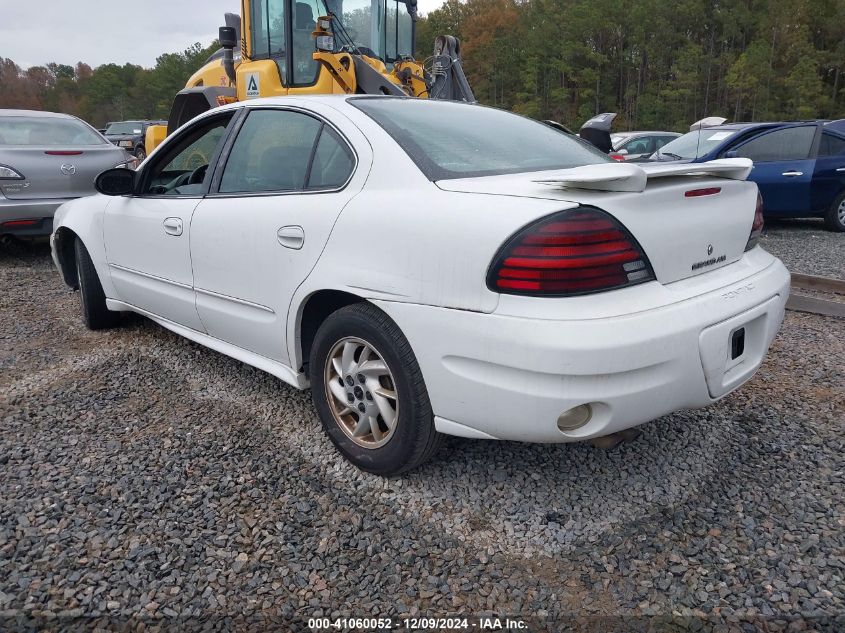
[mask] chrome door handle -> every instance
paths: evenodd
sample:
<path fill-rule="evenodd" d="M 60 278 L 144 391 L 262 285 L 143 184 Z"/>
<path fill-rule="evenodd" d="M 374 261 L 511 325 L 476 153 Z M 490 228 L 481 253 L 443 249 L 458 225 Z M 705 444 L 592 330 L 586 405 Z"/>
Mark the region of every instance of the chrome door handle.
<path fill-rule="evenodd" d="M 277 238 L 279 242 L 283 247 L 294 250 L 301 250 L 304 245 L 305 237 L 303 228 L 299 226 L 287 226 L 279 229 L 277 233 Z"/>
<path fill-rule="evenodd" d="M 181 236 L 183 233 L 183 221 L 179 218 L 172 217 L 164 220 L 163 225 L 165 232 L 170 235 L 175 236 Z"/>
<path fill-rule="evenodd" d="M 845 167 L 841 167 L 836 169 L 837 172 L 845 172 Z"/>
<path fill-rule="evenodd" d="M 789 172 L 784 172 L 782 175 L 786 177 L 794 177 L 803 176 L 804 174 L 803 172 L 797 171 L 787 171 Z"/>

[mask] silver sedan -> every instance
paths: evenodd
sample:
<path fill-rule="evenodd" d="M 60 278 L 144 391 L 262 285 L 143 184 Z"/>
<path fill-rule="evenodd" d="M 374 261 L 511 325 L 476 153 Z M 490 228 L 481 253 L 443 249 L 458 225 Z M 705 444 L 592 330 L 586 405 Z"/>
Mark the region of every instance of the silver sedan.
<path fill-rule="evenodd" d="M 95 194 L 94 181 L 97 175 L 106 169 L 122 166 L 133 168 L 138 165 L 136 159 L 123 150 L 111 144 L 93 128 L 79 119 L 65 114 L 20 110 L 0 110 L 0 235 L 27 238 L 50 235 L 52 228 L 52 221 L 55 210 L 69 200 Z"/>

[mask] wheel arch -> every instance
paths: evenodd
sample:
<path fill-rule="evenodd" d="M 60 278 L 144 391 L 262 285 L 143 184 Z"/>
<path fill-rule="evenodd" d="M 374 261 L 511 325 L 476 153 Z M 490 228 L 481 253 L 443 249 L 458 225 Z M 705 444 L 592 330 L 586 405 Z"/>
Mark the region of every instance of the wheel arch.
<path fill-rule="evenodd" d="M 75 242 L 82 239 L 73 230 L 64 226 L 60 226 L 55 232 L 53 237 L 55 258 L 55 262 L 66 285 L 75 290 L 79 290 L 79 282 L 75 260 Z"/>
<path fill-rule="evenodd" d="M 322 289 L 310 293 L 299 305 L 295 320 L 295 339 L 294 360 L 292 364 L 307 375 L 311 350 L 316 334 L 320 327 L 331 314 L 344 307 L 359 303 L 367 302 L 366 298 L 346 291 L 334 289 Z"/>

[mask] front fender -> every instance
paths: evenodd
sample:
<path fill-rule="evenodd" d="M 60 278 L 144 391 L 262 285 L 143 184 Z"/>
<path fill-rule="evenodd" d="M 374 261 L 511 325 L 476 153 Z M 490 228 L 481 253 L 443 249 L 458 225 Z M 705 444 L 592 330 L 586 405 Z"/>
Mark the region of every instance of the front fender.
<path fill-rule="evenodd" d="M 103 230 L 105 213 L 111 201 L 110 197 L 99 194 L 74 200 L 61 205 L 57 210 L 54 219 L 54 229 L 51 238 L 53 257 L 66 283 L 74 289 L 77 285 L 75 272 L 72 268 L 72 259 L 68 259 L 68 252 L 72 253 L 72 244 L 68 241 L 74 237 L 80 239 L 90 254 L 107 298 L 118 298 L 111 282 L 106 255 Z"/>

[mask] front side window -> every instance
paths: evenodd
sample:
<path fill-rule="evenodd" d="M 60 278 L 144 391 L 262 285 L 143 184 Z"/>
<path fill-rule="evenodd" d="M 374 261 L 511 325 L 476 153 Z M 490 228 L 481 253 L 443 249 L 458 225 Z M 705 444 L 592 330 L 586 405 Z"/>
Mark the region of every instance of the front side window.
<path fill-rule="evenodd" d="M 498 109 L 454 102 L 417 100 L 401 98 L 354 98 L 350 102 L 380 124 L 404 150 L 430 180 L 448 179 L 563 169 L 586 165 L 612 162 L 609 157 L 592 147 L 539 122 Z"/>
<path fill-rule="evenodd" d="M 285 13 L 286 0 L 254 0 L 251 4 L 250 23 L 251 50 L 253 59 L 271 59 L 275 60 L 279 69 L 282 82 L 286 83 L 287 74 L 286 61 L 287 50 L 286 46 Z"/>
<path fill-rule="evenodd" d="M 297 112 L 281 110 L 255 110 L 250 113 L 241 129 L 229 155 L 221 180 L 220 193 L 251 193 L 297 191 L 305 188 L 313 155 L 323 124 L 316 118 Z"/>
<path fill-rule="evenodd" d="M 652 141 L 653 137 L 642 137 L 632 140 L 622 147 L 631 155 L 650 153 L 649 154 L 653 152 L 654 145 Z"/>
<path fill-rule="evenodd" d="M 312 58 L 315 51 L 315 42 L 313 34 L 316 28 L 316 19 L 322 14 L 319 0 L 295 0 L 294 5 L 293 40 L 293 85 L 311 85 L 316 81 L 319 70 L 319 63 Z"/>
<path fill-rule="evenodd" d="M 757 137 L 736 148 L 737 157 L 749 158 L 755 162 L 765 162 L 791 160 L 801 160 L 808 159 L 816 132 L 816 126 L 803 126 L 776 130 Z"/>
<path fill-rule="evenodd" d="M 5 145 L 13 146 L 60 147 L 92 146 L 101 145 L 108 143 L 96 131 L 80 121 L 75 119 L 54 117 L 0 116 L 0 146 Z"/>
<path fill-rule="evenodd" d="M 189 131 L 169 145 L 163 156 L 159 157 L 144 176 L 141 191 L 141 195 L 202 195 L 210 175 L 209 165 L 216 153 L 225 135 L 233 114 L 227 113 Z"/>
<path fill-rule="evenodd" d="M 400 58 L 413 55 L 413 38 L 414 24 L 404 2 L 395 0 L 323 0 L 328 11 L 334 14 L 341 21 L 342 29 L 363 53 L 381 59 L 390 64 Z M 340 33 L 339 44 L 347 44 Z"/>

